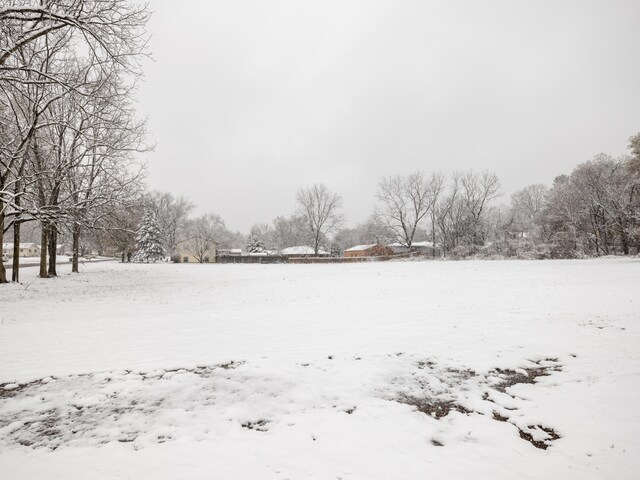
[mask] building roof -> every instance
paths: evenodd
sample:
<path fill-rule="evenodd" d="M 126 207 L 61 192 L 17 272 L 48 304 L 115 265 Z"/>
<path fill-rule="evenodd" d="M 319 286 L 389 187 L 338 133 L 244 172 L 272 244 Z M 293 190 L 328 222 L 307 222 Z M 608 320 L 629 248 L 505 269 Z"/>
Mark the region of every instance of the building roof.
<path fill-rule="evenodd" d="M 419 247 L 417 248 L 424 247 L 433 247 L 433 243 L 428 241 L 424 241 L 420 242 L 414 242 L 412 243 L 412 247 Z M 407 246 L 401 243 L 397 242 L 388 245 L 389 247 L 398 248 L 400 247 L 407 248 Z"/>
<path fill-rule="evenodd" d="M 369 245 L 357 245 L 345 250 L 345 252 L 365 251 L 373 247 L 377 246 L 376 244 L 373 244 Z"/>
<path fill-rule="evenodd" d="M 36 243 L 30 242 L 26 242 L 28 243 L 21 243 L 19 244 L 19 248 L 28 248 L 39 247 Z M 11 249 L 14 247 L 14 243 L 3 243 L 2 246 L 3 249 Z"/>
<path fill-rule="evenodd" d="M 315 255 L 315 252 L 313 248 L 308 246 L 294 246 L 292 247 L 288 247 L 281 250 L 280 253 L 283 255 Z M 318 255 L 326 255 L 329 253 L 323 250 L 319 250 Z"/>
<path fill-rule="evenodd" d="M 433 247 L 433 243 L 429 241 L 423 241 L 421 242 L 414 242 L 412 243 L 412 247 L 429 247 L 429 248 Z"/>
<path fill-rule="evenodd" d="M 218 249 L 219 254 L 224 255 L 241 255 L 242 253 L 242 249 L 238 248 L 234 248 L 230 249 Z"/>

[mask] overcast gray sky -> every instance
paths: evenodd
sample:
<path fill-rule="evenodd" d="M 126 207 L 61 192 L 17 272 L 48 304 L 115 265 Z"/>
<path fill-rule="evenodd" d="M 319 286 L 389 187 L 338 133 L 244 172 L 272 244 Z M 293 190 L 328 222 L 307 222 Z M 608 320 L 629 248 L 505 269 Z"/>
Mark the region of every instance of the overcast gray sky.
<path fill-rule="evenodd" d="M 553 178 L 598 153 L 625 154 L 628 137 L 640 130 L 640 0 L 457 1 L 270 1 L 152 0 L 154 14 L 150 26 L 155 62 L 146 64 L 146 80 L 140 89 L 140 113 L 147 116 L 157 148 L 149 157 L 151 187 L 191 197 L 200 212 L 220 213 L 230 229 L 247 231 L 251 225 L 294 212 L 294 195 L 298 187 L 321 182 L 342 195 L 349 225 L 364 220 L 373 209 L 377 181 L 381 176 L 421 169 L 426 172 L 468 169 L 496 171 L 508 194 L 531 183 L 551 183 Z"/>

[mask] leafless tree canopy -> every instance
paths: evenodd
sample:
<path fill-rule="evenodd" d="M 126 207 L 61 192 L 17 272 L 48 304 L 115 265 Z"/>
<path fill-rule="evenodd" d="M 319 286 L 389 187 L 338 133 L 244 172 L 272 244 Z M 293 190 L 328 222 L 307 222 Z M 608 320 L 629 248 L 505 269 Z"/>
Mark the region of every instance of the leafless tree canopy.
<path fill-rule="evenodd" d="M 56 39 L 66 36 L 73 36 L 77 42 L 82 43 L 82 50 L 95 59 L 95 63 L 105 64 L 114 62 L 131 71 L 137 70 L 137 64 L 140 55 L 146 53 L 147 35 L 144 27 L 150 15 L 147 6 L 121 0 L 8 0 L 0 9 L 0 63 L 6 76 L 8 72 L 19 70 L 30 70 L 34 67 L 21 55 L 25 48 L 44 39 Z M 44 75 L 43 80 L 60 81 L 55 75 Z"/>
<path fill-rule="evenodd" d="M 187 237 L 180 242 L 184 246 L 184 250 L 194 256 L 199 263 L 212 262 L 215 260 L 212 256 L 217 246 L 224 237 L 226 230 L 225 224 L 218 215 L 210 214 L 205 214 L 187 222 L 184 233 Z"/>
<path fill-rule="evenodd" d="M 182 231 L 187 228 L 189 221 L 189 216 L 195 207 L 190 200 L 183 196 L 174 197 L 170 192 L 153 191 L 148 194 L 146 202 L 147 208 L 153 212 L 159 227 L 165 251 L 171 254 L 176 253 L 176 246 Z"/>
<path fill-rule="evenodd" d="M 395 241 L 410 248 L 419 227 L 425 218 L 433 209 L 442 189 L 443 183 L 443 176 L 439 174 L 432 175 L 427 179 L 422 172 L 418 171 L 406 176 L 394 176 L 382 178 L 379 183 L 377 197 L 380 203 L 378 214 L 379 219 L 384 223 L 393 234 Z"/>
<path fill-rule="evenodd" d="M 73 270 L 77 271 L 78 240 L 84 228 L 108 228 L 117 208 L 125 208 L 128 201 L 139 196 L 144 169 L 132 159 L 134 153 L 147 150 L 144 123 L 136 120 L 132 100 L 136 79 L 140 74 L 140 59 L 146 55 L 148 9 L 125 0 L 15 0 L 3 2 L 0 10 L 0 242 L 7 230 L 12 229 L 15 246 L 20 242 L 20 227 L 24 222 L 35 221 L 40 222 L 42 253 L 40 276 L 56 275 L 57 235 L 66 228 L 73 233 Z M 14 253 L 13 280 L 18 281 L 19 263 Z M 6 282 L 6 272 L 0 264 L 0 283 Z"/>
<path fill-rule="evenodd" d="M 342 206 L 342 200 L 340 195 L 329 191 L 325 185 L 321 184 L 314 184 L 312 187 L 299 189 L 296 195 L 296 199 L 298 210 L 298 215 L 304 219 L 307 228 L 312 241 L 312 246 L 317 256 L 324 239 L 326 235 L 333 232 L 339 227 L 343 220 L 343 216 L 341 212 Z"/>
<path fill-rule="evenodd" d="M 303 245 L 310 245 L 312 242 L 312 237 L 307 227 L 307 223 L 304 217 L 297 215 L 293 215 L 289 217 L 278 216 L 273 221 L 273 247 L 277 250 L 281 250 L 288 247 Z"/>

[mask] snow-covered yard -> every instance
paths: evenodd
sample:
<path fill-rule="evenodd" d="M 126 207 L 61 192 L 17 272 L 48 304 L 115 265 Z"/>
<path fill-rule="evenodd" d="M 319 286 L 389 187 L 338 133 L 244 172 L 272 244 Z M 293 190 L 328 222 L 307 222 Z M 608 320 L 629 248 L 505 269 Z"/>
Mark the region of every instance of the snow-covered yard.
<path fill-rule="evenodd" d="M 39 266 L 40 258 L 39 256 L 34 256 L 32 257 L 20 257 L 20 266 L 24 268 L 25 267 L 34 267 Z M 79 259 L 80 264 L 100 262 L 105 261 L 110 261 L 114 259 L 111 257 L 106 257 L 92 256 L 89 258 L 81 256 Z M 63 265 L 71 261 L 71 257 L 67 255 L 57 255 L 57 265 Z M 12 263 L 13 259 L 10 258 L 6 261 L 4 261 L 5 268 L 10 270 L 12 267 Z"/>
<path fill-rule="evenodd" d="M 111 263 L 86 265 L 81 275 L 69 276 L 69 266 L 61 266 L 61 278 L 38 280 L 36 268 L 23 271 L 23 285 L 0 286 L 0 479 L 200 478 L 293 479 L 506 479 L 521 478 L 638 479 L 640 461 L 640 259 L 605 259 L 582 261 L 410 262 L 333 265 L 126 265 Z"/>

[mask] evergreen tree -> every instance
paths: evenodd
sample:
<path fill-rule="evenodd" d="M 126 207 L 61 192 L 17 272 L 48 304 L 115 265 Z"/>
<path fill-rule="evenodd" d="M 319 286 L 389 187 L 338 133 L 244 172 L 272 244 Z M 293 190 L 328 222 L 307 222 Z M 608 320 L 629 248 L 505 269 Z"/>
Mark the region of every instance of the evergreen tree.
<path fill-rule="evenodd" d="M 247 242 L 246 247 L 246 251 L 249 253 L 261 253 L 265 251 L 265 247 L 261 239 L 251 234 Z"/>
<path fill-rule="evenodd" d="M 136 242 L 136 253 L 134 257 L 134 262 L 143 262 L 147 263 L 151 261 L 154 262 L 163 258 L 164 254 L 160 230 L 156 220 L 151 212 L 147 212 L 144 216 L 137 235 Z"/>

